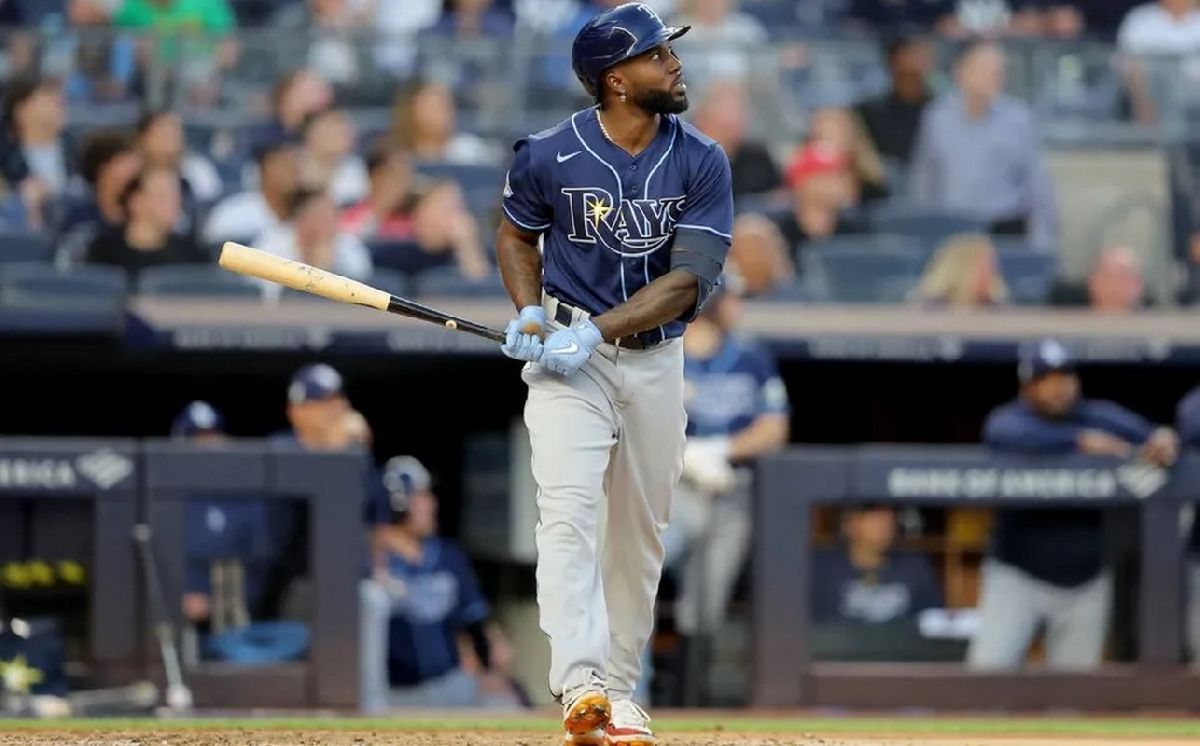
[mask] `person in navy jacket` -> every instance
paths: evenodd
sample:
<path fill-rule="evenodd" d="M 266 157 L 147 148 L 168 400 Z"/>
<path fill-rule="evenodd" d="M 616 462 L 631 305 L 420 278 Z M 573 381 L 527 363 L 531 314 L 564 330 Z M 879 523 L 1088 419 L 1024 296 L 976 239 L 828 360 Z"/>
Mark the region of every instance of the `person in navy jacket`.
<path fill-rule="evenodd" d="M 1189 599 L 1187 629 L 1187 641 L 1192 661 L 1200 662 L 1200 520 L 1194 517 L 1189 548 Z M 1180 402 L 1177 412 L 1177 425 L 1180 437 L 1184 445 L 1194 448 L 1200 447 L 1200 387 L 1196 387 Z"/>
<path fill-rule="evenodd" d="M 991 550 L 984 564 L 979 605 L 980 627 L 968 651 L 968 665 L 977 669 L 1010 669 L 1019 667 L 1038 628 L 1044 624 L 1047 665 L 1060 669 L 1086 669 L 1099 665 L 1107 633 L 1112 594 L 1112 577 L 1106 566 L 1102 513 L 1097 509 L 997 510 Z M 1016 400 L 996 408 L 985 422 L 983 438 L 988 447 L 1009 453 L 1050 456 L 1077 453 L 1140 461 L 1166 468 L 1177 456 L 1178 440 L 1173 430 L 1155 424 L 1115 403 L 1083 398 L 1073 359 L 1060 342 L 1046 340 L 1023 352 L 1019 366 L 1020 394 Z"/>

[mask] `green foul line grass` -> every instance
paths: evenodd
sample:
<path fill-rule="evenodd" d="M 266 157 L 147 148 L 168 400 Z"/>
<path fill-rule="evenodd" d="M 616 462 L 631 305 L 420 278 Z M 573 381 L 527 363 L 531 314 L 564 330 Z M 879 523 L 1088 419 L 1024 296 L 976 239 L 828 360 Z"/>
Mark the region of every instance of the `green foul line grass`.
<path fill-rule="evenodd" d="M 920 735 L 1043 735 L 1182 738 L 1200 737 L 1200 720 L 1076 718 L 977 718 L 957 719 L 936 717 L 858 718 L 783 718 L 733 717 L 720 719 L 702 716 L 685 718 L 665 716 L 655 720 L 663 732 L 725 731 L 766 734 L 785 733 Z M 224 729 L 271 730 L 427 731 L 528 731 L 551 732 L 560 726 L 553 720 L 546 718 L 516 718 L 500 716 L 494 719 L 475 718 L 357 718 L 347 717 L 280 719 L 108 719 L 52 721 L 24 720 L 0 720 L 0 732 L 19 730 L 95 731 L 212 730 Z"/>

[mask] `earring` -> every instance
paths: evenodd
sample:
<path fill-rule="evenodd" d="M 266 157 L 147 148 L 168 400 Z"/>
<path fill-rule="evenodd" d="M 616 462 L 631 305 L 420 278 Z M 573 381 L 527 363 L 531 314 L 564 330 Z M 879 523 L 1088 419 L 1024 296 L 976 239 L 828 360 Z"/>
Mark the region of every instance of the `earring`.
<path fill-rule="evenodd" d="M 626 93 L 622 92 L 619 97 L 621 102 L 625 102 L 627 97 Z"/>

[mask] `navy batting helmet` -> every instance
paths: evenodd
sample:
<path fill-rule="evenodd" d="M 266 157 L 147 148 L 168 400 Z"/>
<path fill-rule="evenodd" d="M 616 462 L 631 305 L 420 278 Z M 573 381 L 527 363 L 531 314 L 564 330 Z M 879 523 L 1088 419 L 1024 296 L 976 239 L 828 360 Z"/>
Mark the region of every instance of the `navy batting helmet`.
<path fill-rule="evenodd" d="M 691 26 L 675 27 L 666 26 L 656 13 L 646 4 L 633 2 L 623 4 L 599 14 L 588 21 L 574 39 L 572 50 L 572 62 L 575 73 L 590 95 L 597 96 L 602 74 L 616 64 L 644 53 L 668 41 L 678 38 L 689 30 Z"/>

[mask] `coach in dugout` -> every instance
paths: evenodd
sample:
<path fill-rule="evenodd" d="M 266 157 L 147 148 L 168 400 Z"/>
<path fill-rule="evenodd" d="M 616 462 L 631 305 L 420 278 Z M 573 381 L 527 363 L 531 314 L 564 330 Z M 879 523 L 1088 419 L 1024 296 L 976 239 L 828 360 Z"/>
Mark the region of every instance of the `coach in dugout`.
<path fill-rule="evenodd" d="M 512 658 L 511 647 L 497 624 L 490 619 L 490 607 L 482 594 L 470 561 L 454 542 L 437 536 L 437 499 L 428 470 L 413 456 L 396 456 L 385 464 L 379 497 L 368 517 L 377 535 L 370 562 L 371 579 L 361 585 L 361 618 L 362 708 L 370 712 L 398 708 L 477 707 L 515 709 L 524 701 L 506 671 Z"/>
<path fill-rule="evenodd" d="M 1019 667 L 1040 624 L 1046 626 L 1045 648 L 1048 666 L 1061 669 L 1088 669 L 1099 665 L 1107 635 L 1112 595 L 1112 577 L 1106 566 L 1103 515 L 1098 509 L 997 510 L 992 549 L 983 566 L 980 604 L 980 627 L 968 650 L 968 665 L 975 669 L 1010 669 Z M 1155 424 L 1115 403 L 1083 398 L 1073 359 L 1062 345 L 1049 339 L 1022 353 L 1018 370 L 1020 398 L 995 409 L 985 422 L 984 443 L 998 451 L 1029 455 L 1078 453 L 1142 461 L 1156 466 L 1169 466 L 1177 458 L 1178 440 L 1173 430 Z"/>
<path fill-rule="evenodd" d="M 1200 515 L 1193 518 L 1191 538 L 1189 546 L 1189 564 L 1187 638 L 1191 659 L 1194 663 L 1200 664 Z M 1183 444 L 1193 448 L 1200 448 L 1200 386 L 1190 392 L 1179 404 L 1177 414 L 1177 425 Z"/>

